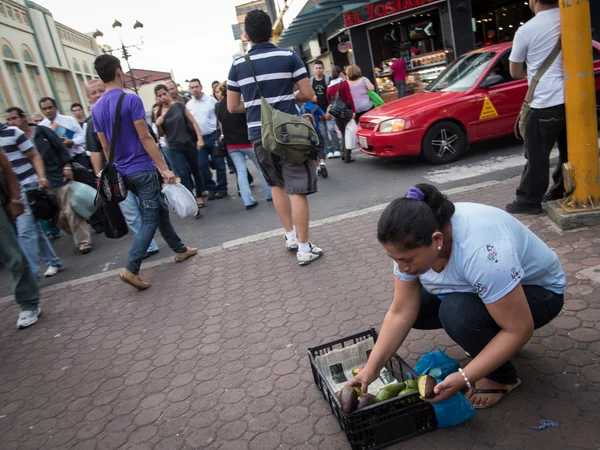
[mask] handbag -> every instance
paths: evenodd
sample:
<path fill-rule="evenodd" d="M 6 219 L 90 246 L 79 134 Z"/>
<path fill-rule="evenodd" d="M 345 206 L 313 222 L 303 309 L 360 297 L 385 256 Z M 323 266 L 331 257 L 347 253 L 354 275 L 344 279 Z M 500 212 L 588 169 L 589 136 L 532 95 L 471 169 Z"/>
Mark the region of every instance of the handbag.
<path fill-rule="evenodd" d="M 249 67 L 261 99 L 261 136 L 262 146 L 266 151 L 295 164 L 302 164 L 317 153 L 316 149 L 319 144 L 319 138 L 314 126 L 299 115 L 286 113 L 273 108 L 262 94 L 256 75 L 249 56 L 245 54 L 245 60 Z"/>
<path fill-rule="evenodd" d="M 384 105 L 385 103 L 381 96 L 376 92 L 367 89 L 367 92 L 370 99 L 374 107 L 378 107 Z"/>
<path fill-rule="evenodd" d="M 98 181 L 96 200 L 96 204 L 109 202 L 110 203 L 119 203 L 127 198 L 127 189 L 124 181 L 121 175 L 117 171 L 114 165 L 114 161 L 117 137 L 120 129 L 122 104 L 126 94 L 123 91 L 118 100 L 113 127 L 113 133 L 111 139 L 109 160 Z"/>
<path fill-rule="evenodd" d="M 32 213 L 35 218 L 39 220 L 49 220 L 54 218 L 57 214 L 59 210 L 59 205 L 56 197 L 50 194 L 46 191 L 42 189 L 33 189 L 26 192 L 28 202 Z"/>
<path fill-rule="evenodd" d="M 527 92 L 525 99 L 521 107 L 521 110 L 517 118 L 514 129 L 516 138 L 525 140 L 526 130 L 526 126 L 529 115 L 531 111 L 531 102 L 532 102 L 535 90 L 541 79 L 556 59 L 561 51 L 561 38 L 559 37 L 558 41 L 552 51 L 544 61 L 532 80 Z"/>
<path fill-rule="evenodd" d="M 117 239 L 128 234 L 128 227 L 119 205 L 116 203 L 106 202 L 101 206 L 105 220 L 105 236 L 110 239 Z"/>
<path fill-rule="evenodd" d="M 330 108 L 329 109 L 329 113 L 334 117 L 347 120 L 352 118 L 353 113 L 351 109 L 346 102 L 343 101 L 339 96 L 339 92 L 341 87 L 341 83 L 338 84 L 338 89 L 335 95 L 332 99 Z"/>

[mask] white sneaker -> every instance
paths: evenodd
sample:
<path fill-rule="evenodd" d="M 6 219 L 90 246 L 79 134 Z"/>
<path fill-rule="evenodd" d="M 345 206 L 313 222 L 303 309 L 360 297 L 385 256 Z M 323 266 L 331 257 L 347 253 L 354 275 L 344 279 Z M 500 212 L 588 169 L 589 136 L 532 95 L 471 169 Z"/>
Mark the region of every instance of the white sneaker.
<path fill-rule="evenodd" d="M 44 274 L 45 277 L 51 277 L 55 275 L 63 270 L 62 266 L 49 266 L 47 270 Z"/>
<path fill-rule="evenodd" d="M 20 311 L 17 326 L 20 330 L 21 329 L 28 327 L 34 324 L 38 321 L 39 317 L 41 314 L 41 308 L 38 307 L 37 310 L 25 311 Z"/>
<path fill-rule="evenodd" d="M 297 252 L 297 257 L 298 261 L 301 266 L 310 264 L 313 261 L 317 259 L 323 255 L 323 251 L 309 242 L 310 252 L 305 253 L 300 251 Z"/>
<path fill-rule="evenodd" d="M 341 156 L 341 152 L 339 151 L 335 151 L 333 155 L 335 159 L 336 158 L 340 158 Z"/>
<path fill-rule="evenodd" d="M 292 238 L 288 238 L 286 235 L 285 238 L 285 245 L 288 250 L 297 250 L 298 248 L 298 241 L 297 236 L 296 236 Z"/>
<path fill-rule="evenodd" d="M 327 159 L 333 159 L 335 156 L 336 155 L 332 152 L 329 152 L 327 155 Z"/>

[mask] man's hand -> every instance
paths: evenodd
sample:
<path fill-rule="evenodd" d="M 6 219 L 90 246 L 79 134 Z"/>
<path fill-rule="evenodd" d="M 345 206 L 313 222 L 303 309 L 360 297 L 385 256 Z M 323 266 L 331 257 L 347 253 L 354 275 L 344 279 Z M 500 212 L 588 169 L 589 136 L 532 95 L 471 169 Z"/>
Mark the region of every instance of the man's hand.
<path fill-rule="evenodd" d="M 434 389 L 435 397 L 428 399 L 423 400 L 429 403 L 437 403 L 444 400 L 448 399 L 452 397 L 462 389 L 465 388 L 466 384 L 465 380 L 459 372 L 455 372 L 450 375 L 442 382 L 437 384 Z"/>
<path fill-rule="evenodd" d="M 332 117 L 329 112 L 326 112 L 324 116 L 324 117 L 326 120 L 330 120 Z"/>
<path fill-rule="evenodd" d="M 73 181 L 73 172 L 71 167 L 64 167 L 63 170 L 63 174 L 67 181 Z"/>
<path fill-rule="evenodd" d="M 10 201 L 10 202 L 7 206 L 8 215 L 11 222 L 15 222 L 18 216 L 22 215 L 24 212 L 24 205 L 20 202 Z"/>
<path fill-rule="evenodd" d="M 74 142 L 72 140 L 68 139 L 63 139 L 63 144 L 68 148 L 72 148 L 74 144 Z"/>
<path fill-rule="evenodd" d="M 203 148 L 204 146 L 205 145 L 202 137 L 198 137 L 197 144 L 197 149 L 199 150 Z"/>
<path fill-rule="evenodd" d="M 39 178 L 38 185 L 41 189 L 49 189 L 50 187 L 48 180 L 45 178 Z"/>
<path fill-rule="evenodd" d="M 164 170 L 159 169 L 163 177 L 163 181 L 168 184 L 174 184 L 176 183 L 176 179 L 175 175 L 172 171 L 168 169 Z"/>
<path fill-rule="evenodd" d="M 353 378 L 345 385 L 350 386 L 356 386 L 360 387 L 363 393 L 368 393 L 368 387 L 372 382 L 378 378 L 379 374 L 378 372 L 373 372 L 367 365 Z"/>

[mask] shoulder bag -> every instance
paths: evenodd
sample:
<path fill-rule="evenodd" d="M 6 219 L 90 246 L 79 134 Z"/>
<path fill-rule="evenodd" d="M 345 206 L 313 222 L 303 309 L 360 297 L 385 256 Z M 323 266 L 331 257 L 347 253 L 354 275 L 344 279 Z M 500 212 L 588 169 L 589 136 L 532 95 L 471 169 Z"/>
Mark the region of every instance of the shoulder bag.
<path fill-rule="evenodd" d="M 262 94 L 249 56 L 245 54 L 245 59 L 250 69 L 261 99 L 261 141 L 265 150 L 276 155 L 284 160 L 288 160 L 296 164 L 302 164 L 317 152 L 316 148 L 319 144 L 319 137 L 313 125 L 300 116 L 286 113 L 273 108 Z"/>
<path fill-rule="evenodd" d="M 97 204 L 108 202 L 111 203 L 119 203 L 126 198 L 128 192 L 122 177 L 117 171 L 114 165 L 114 160 L 116 149 L 117 136 L 120 130 L 122 104 L 126 94 L 123 92 L 118 99 L 113 126 L 110 148 L 109 160 L 98 181 L 96 200 Z"/>
<path fill-rule="evenodd" d="M 558 41 L 552 51 L 544 61 L 539 69 L 533 78 L 529 87 L 514 128 L 517 139 L 525 139 L 526 131 L 526 126 L 529 115 L 531 111 L 531 103 L 537 86 L 540 80 L 557 58 L 561 51 L 561 38 L 559 37 Z"/>
<path fill-rule="evenodd" d="M 329 113 L 334 117 L 342 119 L 347 120 L 351 119 L 353 114 L 352 110 L 347 103 L 342 100 L 339 96 L 339 94 L 341 87 L 342 82 L 338 83 L 338 87 L 337 91 L 335 95 L 332 99 L 331 104 L 329 109 Z"/>

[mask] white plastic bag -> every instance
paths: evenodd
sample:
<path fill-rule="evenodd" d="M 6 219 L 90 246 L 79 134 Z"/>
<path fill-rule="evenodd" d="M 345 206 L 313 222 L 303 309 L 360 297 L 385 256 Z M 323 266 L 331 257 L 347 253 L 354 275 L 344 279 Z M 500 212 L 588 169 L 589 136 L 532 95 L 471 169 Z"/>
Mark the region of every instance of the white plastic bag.
<path fill-rule="evenodd" d="M 178 216 L 182 218 L 195 216 L 198 210 L 196 200 L 192 193 L 180 183 L 176 183 L 174 184 L 167 184 L 163 185 L 162 193 L 163 193 L 169 205 Z"/>
<path fill-rule="evenodd" d="M 69 195 L 69 203 L 75 213 L 81 217 L 87 220 L 93 215 L 97 208 L 95 201 L 97 190 L 81 182 L 72 181 L 69 185 L 70 192 Z"/>
<path fill-rule="evenodd" d="M 348 122 L 345 131 L 345 148 L 349 150 L 358 148 L 357 139 L 357 122 L 353 119 Z"/>

